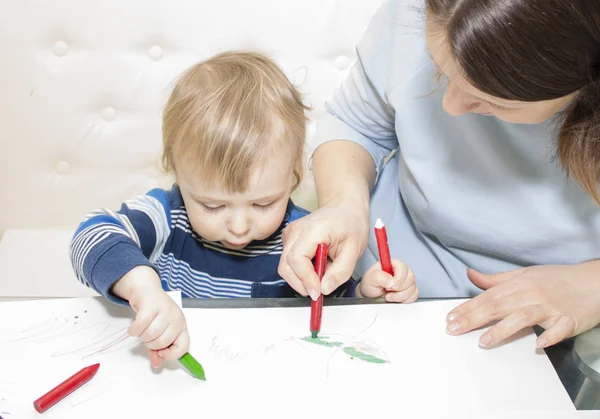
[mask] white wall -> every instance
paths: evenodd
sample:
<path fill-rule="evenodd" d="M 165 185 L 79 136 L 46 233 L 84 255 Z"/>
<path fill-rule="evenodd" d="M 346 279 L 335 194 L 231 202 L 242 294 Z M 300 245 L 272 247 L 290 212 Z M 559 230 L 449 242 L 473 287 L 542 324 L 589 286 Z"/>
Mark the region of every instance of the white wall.
<path fill-rule="evenodd" d="M 171 182 L 160 170 L 160 113 L 174 77 L 186 67 L 219 51 L 232 48 L 259 49 L 271 55 L 298 85 L 314 109 L 310 116 L 315 121 L 324 110 L 323 105 L 355 59 L 354 47 L 382 0 L 163 0 L 20 0 L 4 3 L 0 17 L 0 168 L 0 233 L 14 228 L 74 228 L 86 212 L 97 207 L 117 208 L 122 200 L 160 185 L 167 188 Z M 315 201 L 309 172 L 297 202 L 313 210 Z M 313 121 L 309 131 L 309 144 L 314 128 Z"/>
<path fill-rule="evenodd" d="M 68 244 L 73 231 L 87 211 L 100 207 L 118 208 L 123 200 L 157 186 L 170 187 L 170 180 L 160 169 L 161 109 L 167 99 L 173 79 L 186 67 L 225 49 L 257 49 L 271 55 L 298 86 L 312 107 L 308 139 L 308 155 L 315 122 L 324 111 L 323 104 L 344 77 L 355 59 L 355 46 L 382 0 L 115 0 L 20 0 L 3 2 L 0 20 L 0 226 L 0 297 L 69 297 L 95 294 L 75 280 L 68 258 Z M 307 171 L 305 180 L 295 201 L 308 209 L 316 208 L 311 174 Z"/>

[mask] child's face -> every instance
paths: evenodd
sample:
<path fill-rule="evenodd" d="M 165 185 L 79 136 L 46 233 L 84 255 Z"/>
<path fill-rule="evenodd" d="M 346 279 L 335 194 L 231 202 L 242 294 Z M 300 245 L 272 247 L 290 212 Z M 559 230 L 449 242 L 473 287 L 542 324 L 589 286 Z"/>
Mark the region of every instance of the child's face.
<path fill-rule="evenodd" d="M 195 232 L 207 240 L 220 242 L 225 246 L 232 249 L 242 249 L 252 241 L 265 239 L 275 232 L 283 220 L 293 184 L 293 168 L 289 160 L 272 158 L 268 165 L 253 171 L 250 177 L 247 190 L 242 193 L 231 194 L 218 187 L 209 188 L 191 172 L 178 170 L 177 178 L 190 222 Z"/>

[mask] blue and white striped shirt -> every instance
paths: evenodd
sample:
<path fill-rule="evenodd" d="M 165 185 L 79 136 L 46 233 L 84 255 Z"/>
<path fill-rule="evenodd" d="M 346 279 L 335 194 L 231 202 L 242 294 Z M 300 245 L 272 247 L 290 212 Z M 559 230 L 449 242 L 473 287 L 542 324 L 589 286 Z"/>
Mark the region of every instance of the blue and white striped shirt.
<path fill-rule="evenodd" d="M 110 292 L 112 285 L 133 268 L 141 265 L 152 266 L 159 274 L 164 290 L 180 290 L 183 297 L 203 298 L 272 297 L 292 297 L 298 294 L 278 275 L 277 270 L 282 249 L 281 233 L 287 224 L 306 215 L 307 211 L 294 205 L 290 200 L 281 226 L 267 239 L 253 242 L 243 249 L 231 250 L 217 242 L 210 242 L 199 236 L 192 230 L 178 185 L 174 185 L 171 190 L 153 189 L 147 195 L 135 197 L 125 202 L 118 212 L 102 209 L 91 212 L 80 225 L 73 238 L 70 250 L 71 261 L 78 279 L 84 284 L 91 287 L 111 301 L 122 305 L 127 303 Z M 353 296 L 356 284 L 352 280 L 336 292 L 336 296 Z"/>

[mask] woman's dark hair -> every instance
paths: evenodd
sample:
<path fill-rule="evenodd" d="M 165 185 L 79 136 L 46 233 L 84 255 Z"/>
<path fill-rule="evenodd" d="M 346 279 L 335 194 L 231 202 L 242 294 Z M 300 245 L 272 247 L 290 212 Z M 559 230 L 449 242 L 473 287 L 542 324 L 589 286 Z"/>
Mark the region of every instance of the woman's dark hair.
<path fill-rule="evenodd" d="M 562 114 L 562 125 L 558 135 L 557 154 L 567 174 L 573 177 L 600 203 L 597 185 L 600 173 L 600 0 L 426 0 L 427 18 L 444 31 L 452 53 L 467 79 L 479 90 L 498 98 L 529 102 L 551 100 L 577 92 L 572 102 Z"/>

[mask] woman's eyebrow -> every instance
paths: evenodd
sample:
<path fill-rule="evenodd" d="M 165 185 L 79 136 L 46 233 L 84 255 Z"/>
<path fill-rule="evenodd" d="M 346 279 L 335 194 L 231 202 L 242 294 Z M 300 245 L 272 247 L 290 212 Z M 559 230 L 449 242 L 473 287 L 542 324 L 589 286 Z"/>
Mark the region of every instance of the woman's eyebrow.
<path fill-rule="evenodd" d="M 511 107 L 510 105 L 498 102 L 494 102 L 489 100 L 490 99 L 480 97 L 471 93 L 470 94 L 479 100 L 486 102 L 496 107 L 501 108 L 508 110 L 516 109 L 516 107 Z M 427 53 L 435 67 L 435 74 L 436 82 L 439 83 L 442 77 L 448 77 L 441 69 L 441 68 L 433 58 L 428 49 Z"/>

